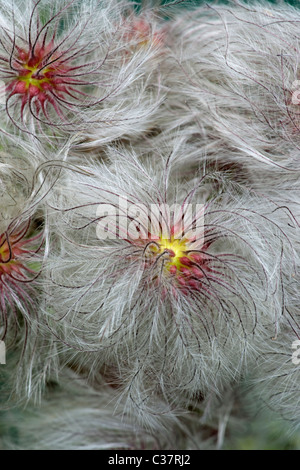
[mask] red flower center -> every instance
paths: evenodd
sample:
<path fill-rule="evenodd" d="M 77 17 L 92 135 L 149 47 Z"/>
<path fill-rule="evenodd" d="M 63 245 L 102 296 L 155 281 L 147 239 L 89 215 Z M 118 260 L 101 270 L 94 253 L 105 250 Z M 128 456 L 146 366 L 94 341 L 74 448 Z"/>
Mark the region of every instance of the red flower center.
<path fill-rule="evenodd" d="M 163 263 L 163 272 L 172 279 L 175 284 L 184 294 L 188 294 L 192 290 L 200 290 L 202 287 L 202 281 L 205 280 L 210 269 L 208 265 L 210 257 L 205 252 L 209 246 L 201 244 L 197 250 L 193 241 L 186 238 L 176 238 L 172 235 L 169 239 L 149 236 L 150 240 L 146 240 L 147 251 L 146 255 L 150 263 L 155 263 L 159 258 Z"/>
<path fill-rule="evenodd" d="M 27 51 L 17 47 L 17 55 L 13 63 L 13 69 L 17 76 L 7 87 L 10 96 L 17 95 L 22 95 L 21 116 L 23 120 L 23 112 L 25 105 L 30 104 L 33 99 L 35 104 L 36 112 L 38 115 L 41 108 L 47 118 L 46 105 L 48 101 L 62 118 L 61 112 L 58 105 L 58 101 L 64 99 L 65 95 L 71 95 L 72 88 L 71 86 L 74 81 L 67 76 L 70 70 L 64 57 L 63 59 L 63 53 L 58 53 L 55 48 L 53 40 L 47 45 L 36 44 L 32 49 Z"/>
<path fill-rule="evenodd" d="M 15 272 L 19 274 L 22 273 L 22 269 L 23 267 L 21 262 L 17 258 L 21 255 L 27 251 L 21 248 L 24 243 L 20 242 L 14 237 L 7 238 L 3 233 L 0 237 L 0 278 L 5 275 L 11 275 Z"/>

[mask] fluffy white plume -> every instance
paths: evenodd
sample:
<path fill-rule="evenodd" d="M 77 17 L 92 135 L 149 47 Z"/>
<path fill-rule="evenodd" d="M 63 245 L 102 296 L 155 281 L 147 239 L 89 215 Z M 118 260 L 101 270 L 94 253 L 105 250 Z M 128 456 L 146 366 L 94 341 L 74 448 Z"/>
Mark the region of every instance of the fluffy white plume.
<path fill-rule="evenodd" d="M 52 251 L 48 265 L 47 299 L 43 314 L 54 337 L 68 347 L 75 363 L 83 364 L 92 371 L 106 365 L 114 369 L 115 378 L 136 408 L 151 409 L 151 390 L 158 390 L 171 403 L 181 403 L 199 393 L 205 394 L 212 390 L 222 390 L 225 384 L 238 377 L 250 358 L 255 358 L 256 344 L 276 334 L 284 308 L 283 293 L 283 274 L 288 278 L 292 275 L 295 256 L 286 226 L 293 219 L 274 203 L 237 185 L 228 184 L 220 175 L 205 173 L 189 182 L 177 181 L 176 159 L 168 158 L 164 163 L 158 155 L 156 164 L 153 157 L 143 163 L 131 152 L 112 149 L 107 154 L 113 163 L 85 167 L 66 171 L 49 201 L 52 214 L 48 216 L 60 241 L 60 249 Z M 195 211 L 182 232 L 177 222 L 187 216 L 189 207 Z M 174 219 L 166 214 L 168 208 L 176 213 Z M 149 226 L 150 208 L 152 219 Z"/>
<path fill-rule="evenodd" d="M 151 77 L 155 75 L 154 70 L 161 40 L 146 18 L 138 18 L 133 12 L 132 4 L 113 0 L 105 1 L 92 0 L 84 2 L 78 0 L 60 1 L 39 0 L 35 2 L 7 2 L 1 6 L 0 15 L 1 40 L 0 45 L 1 62 L 0 77 L 4 92 L 5 110 L 1 115 L 2 132 L 10 133 L 19 132 L 40 138 L 44 142 L 52 135 L 58 137 L 77 136 L 80 143 L 98 144 L 124 136 L 133 137 L 151 127 L 152 114 L 161 98 L 151 92 Z"/>
<path fill-rule="evenodd" d="M 269 165 L 299 170 L 299 62 L 298 26 L 300 17 L 300 11 L 282 2 L 274 7 L 267 3 L 257 3 L 252 6 L 233 1 L 227 6 L 205 6 L 178 16 L 169 26 L 168 43 L 171 51 L 168 60 L 164 62 L 165 70 L 165 79 L 170 91 L 167 111 L 172 109 L 173 113 L 168 120 L 162 114 L 162 125 L 169 127 L 185 126 L 185 130 L 201 145 L 206 144 L 229 148 L 232 154 L 230 160 L 234 161 L 238 158 L 246 167 L 250 167 L 255 174 L 257 167 L 267 171 Z"/>
<path fill-rule="evenodd" d="M 6 340 L 8 365 L 0 369 L 1 409 L 5 409 L 0 444 L 4 448 L 113 449 L 222 448 L 240 427 L 239 417 L 246 423 L 243 398 L 273 409 L 288 421 L 293 429 L 299 429 L 299 269 L 300 265 L 299 128 L 299 10 L 282 3 L 249 5 L 231 0 L 227 6 L 200 6 L 186 13 L 146 7 L 138 11 L 127 1 L 38 0 L 25 3 L 18 0 L 0 5 L 0 78 L 5 95 L 0 127 L 0 338 Z M 8 407 L 32 399 L 23 418 Z M 15 427 L 19 436 L 11 436 Z"/>

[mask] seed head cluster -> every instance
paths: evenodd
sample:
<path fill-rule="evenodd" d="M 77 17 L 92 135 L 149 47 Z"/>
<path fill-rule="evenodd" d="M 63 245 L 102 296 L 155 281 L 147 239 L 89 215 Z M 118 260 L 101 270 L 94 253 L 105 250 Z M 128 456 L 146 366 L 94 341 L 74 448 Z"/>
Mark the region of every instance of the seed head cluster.
<path fill-rule="evenodd" d="M 3 0 L 0 11 L 0 449 L 118 450 L 233 449 L 249 445 L 249 424 L 261 442 L 258 447 L 274 445 L 274 426 L 278 427 L 278 448 L 296 448 L 299 437 L 300 329 L 299 272 L 300 264 L 300 143 L 299 114 L 300 78 L 298 34 L 300 10 L 282 1 L 250 2 L 231 0 L 224 5 L 211 3 L 198 7 L 187 2 L 145 2 L 139 7 L 130 0 Z"/>

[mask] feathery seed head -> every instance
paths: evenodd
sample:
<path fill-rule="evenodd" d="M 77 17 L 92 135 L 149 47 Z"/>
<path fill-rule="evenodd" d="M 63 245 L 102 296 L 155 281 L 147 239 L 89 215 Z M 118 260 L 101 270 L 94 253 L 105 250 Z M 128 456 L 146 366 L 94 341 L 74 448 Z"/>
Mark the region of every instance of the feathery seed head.
<path fill-rule="evenodd" d="M 4 327 L 2 331 L 4 338 L 7 332 L 9 317 L 9 312 L 12 311 L 15 321 L 17 317 L 17 310 L 21 310 L 24 315 L 29 317 L 33 310 L 33 306 L 35 301 L 35 291 L 31 284 L 35 279 L 38 273 L 33 263 L 39 261 L 39 255 L 42 245 L 42 232 L 28 237 L 31 223 L 20 223 L 16 228 L 8 228 L 8 231 L 0 235 L 0 300 L 2 320 L 1 323 Z"/>
<path fill-rule="evenodd" d="M 128 87 L 135 82 L 140 75 L 139 70 L 151 55 L 150 47 L 139 49 L 136 54 L 132 54 L 127 62 L 123 60 L 131 45 L 134 49 L 142 40 L 133 33 L 129 46 L 124 33 L 131 22 L 121 15 L 123 5 L 118 2 L 104 2 L 93 1 L 86 4 L 76 0 L 49 3 L 47 16 L 45 13 L 47 0 L 39 0 L 26 6 L 23 11 L 17 1 L 10 9 L 0 12 L 0 26 L 3 37 L 0 42 L 0 80 L 4 81 L 6 90 L 5 103 L 6 114 L 2 120 L 8 119 L 4 129 L 12 123 L 20 130 L 35 136 L 39 134 L 56 137 L 62 133 L 75 133 L 90 128 L 92 123 L 101 127 L 107 123 L 123 121 L 130 119 L 124 114 L 118 121 L 114 112 L 120 116 L 120 101 L 115 98 L 124 93 L 127 97 Z M 102 105 L 105 100 L 109 100 L 110 104 L 104 111 Z M 122 101 L 128 105 L 128 99 L 124 97 Z"/>
<path fill-rule="evenodd" d="M 137 159 L 135 153 L 125 152 L 118 158 L 112 148 L 114 160 L 110 165 L 101 164 L 93 167 L 88 176 L 84 168 L 79 168 L 71 177 L 64 175 L 64 191 L 53 195 L 54 216 L 48 219 L 63 235 L 61 250 L 57 254 L 53 251 L 48 266 L 49 291 L 44 313 L 56 339 L 60 338 L 70 349 L 70 355 L 76 354 L 76 361 L 88 368 L 98 370 L 106 363 L 118 368 L 121 383 L 126 387 L 135 406 L 144 407 L 153 390 L 160 384 L 164 395 L 174 402 L 186 396 L 218 389 L 238 375 L 250 352 L 255 356 L 257 342 L 264 337 L 267 324 L 274 334 L 282 310 L 281 283 L 286 251 L 290 249 L 289 241 L 280 226 L 273 222 L 275 205 L 246 190 L 242 193 L 216 175 L 206 174 L 186 183 L 175 178 L 177 162 L 171 158 L 162 166 Z M 193 235 L 188 224 L 183 232 L 178 227 L 178 222 L 186 212 L 187 204 L 202 205 L 188 221 L 197 221 L 197 229 Z M 115 219 L 116 208 L 120 207 L 120 199 L 127 200 L 144 215 L 134 218 L 135 211 L 130 208 Z M 179 216 L 173 208 L 171 221 L 165 215 L 165 206 L 180 207 Z M 98 223 L 106 228 L 111 237 L 98 237 Z M 159 208 L 156 221 L 149 220 L 153 205 Z M 74 184 L 78 190 L 74 196 Z"/>
<path fill-rule="evenodd" d="M 164 33 L 161 31 L 152 31 L 151 23 L 150 23 L 144 18 L 142 16 L 138 17 L 134 16 L 129 27 L 129 31 L 124 35 L 129 41 L 134 40 L 135 44 L 135 47 L 146 47 L 150 45 L 159 47 L 163 45 L 164 37 Z"/>
<path fill-rule="evenodd" d="M 68 119 L 63 112 L 71 110 L 80 103 L 83 97 L 88 98 L 81 88 L 88 85 L 93 74 L 89 72 L 91 68 L 90 53 L 95 44 L 80 43 L 86 25 L 80 23 L 78 18 L 71 20 L 69 30 L 63 35 L 60 25 L 62 20 L 66 21 L 69 14 L 71 19 L 75 11 L 76 2 L 74 0 L 61 6 L 54 4 L 52 16 L 48 19 L 43 18 L 43 2 L 39 0 L 21 11 L 17 4 L 5 13 L 11 22 L 2 27 L 4 34 L 1 44 L 1 74 L 6 84 L 6 111 L 9 118 L 18 128 L 28 131 L 28 116 L 32 117 L 39 124 L 55 124 L 55 114 L 66 123 Z"/>
<path fill-rule="evenodd" d="M 36 110 L 37 117 L 41 109 L 47 119 L 47 112 L 46 107 L 47 103 L 51 104 L 59 116 L 60 114 L 60 106 L 56 99 L 63 99 L 73 91 L 77 91 L 71 85 L 76 85 L 76 81 L 69 76 L 71 69 L 67 64 L 63 54 L 58 54 L 55 50 L 54 40 L 52 39 L 47 45 L 38 43 L 27 51 L 23 49 L 17 48 L 16 58 L 12 66 L 17 76 L 12 82 L 7 84 L 7 90 L 9 94 L 9 98 L 15 95 L 21 95 L 22 99 L 21 108 L 21 115 L 22 119 L 25 105 L 31 106 L 33 100 Z"/>
<path fill-rule="evenodd" d="M 31 248 L 34 241 L 40 238 L 40 235 L 28 238 L 24 238 L 28 230 L 28 226 L 23 226 L 10 235 L 7 233 L 0 235 L 0 279 L 6 276 L 16 281 L 21 281 L 27 278 L 29 274 L 36 274 L 36 272 L 27 266 L 27 262 L 31 255 L 36 252 Z M 18 278 L 13 277 L 17 274 Z"/>
<path fill-rule="evenodd" d="M 198 252 L 195 249 L 195 245 L 194 241 L 184 237 L 180 238 L 175 238 L 173 234 L 168 238 L 158 237 L 157 242 L 152 239 L 156 237 L 151 236 L 144 249 L 146 254 L 148 263 L 153 266 L 160 260 L 162 264 L 162 274 L 164 274 L 167 280 L 172 281 L 174 287 L 179 288 L 183 294 L 189 294 L 189 289 L 198 291 L 201 287 L 201 280 L 205 275 L 204 271 L 209 269 L 207 265 L 207 260 L 204 253 L 205 247 L 200 245 Z"/>

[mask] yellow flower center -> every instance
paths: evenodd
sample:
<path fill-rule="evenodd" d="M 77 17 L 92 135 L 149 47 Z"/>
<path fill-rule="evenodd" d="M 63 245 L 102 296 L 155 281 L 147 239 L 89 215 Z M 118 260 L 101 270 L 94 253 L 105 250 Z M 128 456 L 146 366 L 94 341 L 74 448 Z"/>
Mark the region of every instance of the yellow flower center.
<path fill-rule="evenodd" d="M 11 255 L 11 259 L 9 259 L 10 257 L 10 252 L 8 244 L 6 240 L 0 247 L 0 274 L 8 269 L 8 267 L 14 264 L 16 264 L 16 260 L 14 258 L 13 254 Z"/>
<path fill-rule="evenodd" d="M 28 89 L 30 85 L 37 87 L 41 92 L 43 89 L 41 85 L 44 83 L 50 83 L 50 80 L 44 76 L 44 75 L 47 71 L 45 68 L 44 72 L 43 76 L 40 77 L 42 78 L 36 78 L 36 75 L 40 67 L 39 65 L 34 67 L 29 67 L 31 66 L 25 64 L 24 69 L 28 70 L 28 74 L 23 76 L 19 77 L 19 80 L 25 82 L 26 84 L 26 89 Z"/>
<path fill-rule="evenodd" d="M 182 265 L 182 264 L 180 260 L 182 257 L 186 256 L 186 244 L 187 240 L 185 239 L 176 239 L 173 237 L 169 238 L 171 239 L 161 239 L 159 243 L 161 249 L 161 253 L 163 253 L 167 249 L 170 253 L 170 258 L 171 256 L 170 262 L 167 263 L 166 267 L 169 268 L 173 265 L 179 270 Z"/>

